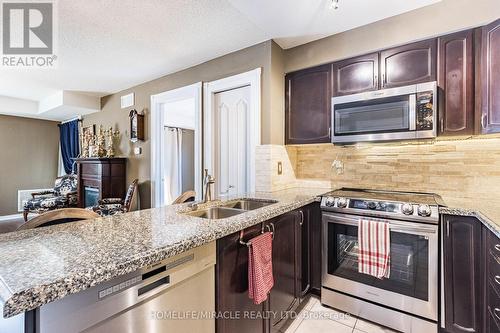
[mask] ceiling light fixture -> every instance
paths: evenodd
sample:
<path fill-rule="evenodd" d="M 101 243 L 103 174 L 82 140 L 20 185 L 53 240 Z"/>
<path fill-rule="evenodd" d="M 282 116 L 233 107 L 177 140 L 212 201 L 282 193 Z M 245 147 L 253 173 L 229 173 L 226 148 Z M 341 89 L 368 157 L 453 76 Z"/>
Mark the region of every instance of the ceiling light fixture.
<path fill-rule="evenodd" d="M 339 0 L 329 0 L 331 1 L 330 8 L 336 10 L 339 8 Z"/>

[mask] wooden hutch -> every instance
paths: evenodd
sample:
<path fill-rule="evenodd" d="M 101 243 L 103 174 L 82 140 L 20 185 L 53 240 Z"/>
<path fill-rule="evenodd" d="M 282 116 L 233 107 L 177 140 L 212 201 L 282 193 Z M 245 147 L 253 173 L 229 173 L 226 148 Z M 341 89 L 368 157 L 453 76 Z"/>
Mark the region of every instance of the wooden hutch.
<path fill-rule="evenodd" d="M 105 198 L 124 198 L 126 190 L 126 158 L 79 158 L 74 160 L 77 164 L 78 186 L 78 205 L 83 208 L 97 205 L 97 200 Z"/>

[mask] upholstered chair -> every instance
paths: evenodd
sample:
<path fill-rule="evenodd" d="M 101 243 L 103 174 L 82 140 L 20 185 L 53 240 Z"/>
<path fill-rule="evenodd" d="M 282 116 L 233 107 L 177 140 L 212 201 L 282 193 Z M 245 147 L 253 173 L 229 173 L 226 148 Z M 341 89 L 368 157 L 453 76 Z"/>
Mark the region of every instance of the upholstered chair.
<path fill-rule="evenodd" d="M 52 210 L 71 207 L 76 207 L 78 203 L 77 186 L 77 175 L 68 175 L 56 178 L 54 187 L 52 190 L 32 193 L 32 198 L 24 204 L 23 216 L 25 221 L 27 221 L 28 215 L 30 213 L 40 214 Z"/>
<path fill-rule="evenodd" d="M 129 186 L 126 195 L 124 199 L 118 198 L 108 198 L 102 199 L 98 201 L 98 205 L 90 208 L 92 210 L 102 216 L 114 215 L 129 212 L 131 208 L 134 199 L 138 184 L 138 179 L 135 179 Z"/>

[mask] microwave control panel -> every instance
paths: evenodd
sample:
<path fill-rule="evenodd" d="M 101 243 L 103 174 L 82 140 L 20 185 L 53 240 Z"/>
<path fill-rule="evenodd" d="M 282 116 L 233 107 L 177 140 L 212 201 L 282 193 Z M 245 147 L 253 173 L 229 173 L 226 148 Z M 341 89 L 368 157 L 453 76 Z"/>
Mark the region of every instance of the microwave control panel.
<path fill-rule="evenodd" d="M 434 116 L 433 95 L 433 91 L 427 91 L 425 92 L 421 92 L 417 93 L 416 100 L 417 126 L 417 130 L 432 130 L 434 125 Z"/>

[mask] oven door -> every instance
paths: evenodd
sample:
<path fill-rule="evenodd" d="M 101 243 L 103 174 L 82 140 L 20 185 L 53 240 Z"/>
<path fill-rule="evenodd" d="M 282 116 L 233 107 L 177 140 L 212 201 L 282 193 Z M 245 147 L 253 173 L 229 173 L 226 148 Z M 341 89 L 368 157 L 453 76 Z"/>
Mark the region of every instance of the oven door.
<path fill-rule="evenodd" d="M 438 226 L 394 220 L 372 219 L 390 223 L 390 278 L 380 279 L 358 272 L 358 223 L 361 218 L 367 218 L 361 216 L 332 213 L 323 213 L 323 270 L 322 281 L 323 287 L 328 288 L 377 303 L 397 310 L 406 312 L 433 320 L 437 320 L 438 252 Z"/>

